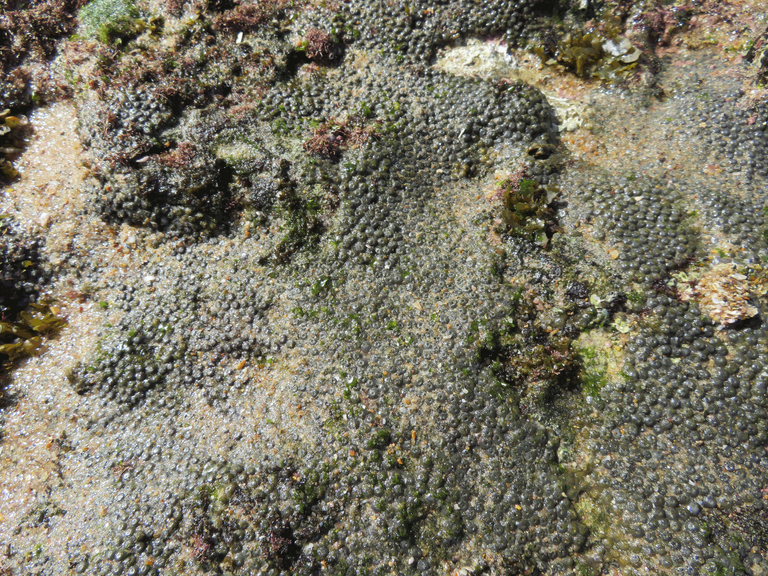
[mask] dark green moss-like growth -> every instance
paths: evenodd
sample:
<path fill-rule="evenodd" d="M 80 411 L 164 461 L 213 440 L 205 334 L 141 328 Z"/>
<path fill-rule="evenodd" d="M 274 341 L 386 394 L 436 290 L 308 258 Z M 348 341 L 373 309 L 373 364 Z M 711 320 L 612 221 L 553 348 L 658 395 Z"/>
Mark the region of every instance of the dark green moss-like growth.
<path fill-rule="evenodd" d="M 311 559 L 302 555 L 302 547 L 323 537 L 333 525 L 334 518 L 317 510 L 316 505 L 322 500 L 329 482 L 328 466 L 298 470 L 289 463 L 259 471 L 236 464 L 208 462 L 203 468 L 203 480 L 184 501 L 183 514 L 179 515 L 178 527 L 172 530 L 190 551 L 193 559 L 204 570 L 214 570 L 223 564 L 240 569 L 247 559 L 261 558 L 271 567 L 282 569 L 291 568 L 301 557 L 312 564 Z M 265 501 L 266 494 L 260 487 L 279 486 L 290 493 L 290 497 L 295 506 L 293 510 L 278 510 Z M 258 534 L 258 542 L 253 541 L 254 534 Z"/>
<path fill-rule="evenodd" d="M 329 475 L 327 470 L 309 470 L 305 477 L 301 478 L 293 492 L 293 498 L 299 507 L 299 511 L 304 514 L 308 514 L 313 506 L 321 500 L 325 494 L 327 486 L 329 483 Z"/>
<path fill-rule="evenodd" d="M 574 388 L 577 382 L 578 362 L 572 347 L 572 339 L 563 335 L 550 335 L 543 331 L 533 329 L 499 337 L 492 348 L 483 348 L 480 353 L 483 361 L 488 362 L 496 377 L 511 390 L 516 390 L 521 396 L 521 406 L 526 406 L 528 410 L 546 410 L 548 404 L 554 401 L 564 391 Z"/>
<path fill-rule="evenodd" d="M 625 77 L 637 66 L 641 52 L 625 38 L 610 39 L 596 32 L 565 34 L 558 42 L 555 49 L 550 52 L 544 47 L 536 48 L 536 52 L 546 64 L 551 64 L 557 62 L 571 70 L 579 77 L 595 77 L 606 80 L 613 80 Z"/>
<path fill-rule="evenodd" d="M 372 433 L 368 440 L 366 444 L 367 448 L 371 450 L 382 449 L 386 447 L 390 443 L 391 437 L 391 431 L 387 429 L 378 429 Z"/>
<path fill-rule="evenodd" d="M 0 343 L 0 354 L 5 354 L 10 361 L 33 354 L 42 342 L 41 336 L 55 334 L 67 323 L 64 319 L 58 316 L 52 311 L 50 305 L 36 303 L 29 306 L 31 310 L 20 312 L 18 320 L 11 322 L 0 322 Z"/>
<path fill-rule="evenodd" d="M 73 30 L 75 23 L 74 13 L 83 2 L 76 0 L 0 0 L 0 7 L 0 72 L 0 109 L 28 104 L 30 96 L 28 89 L 29 72 L 16 68 L 32 60 L 48 60 L 53 54 L 56 41 Z"/>
<path fill-rule="evenodd" d="M 555 232 L 560 230 L 557 224 L 553 202 L 557 200 L 558 190 L 553 187 L 547 189 L 534 180 L 524 179 L 516 185 L 511 183 L 503 182 L 500 185 L 504 201 L 504 207 L 502 211 L 502 220 L 516 233 L 536 237 L 544 234 L 548 245 Z"/>
<path fill-rule="evenodd" d="M 0 160 L 0 183 L 6 183 L 16 179 L 18 177 L 18 173 L 12 162 L 22 151 L 25 147 L 32 130 L 25 116 L 18 116 L 12 115 L 10 109 L 0 110 L 0 147 L 3 151 Z"/>
<path fill-rule="evenodd" d="M 42 250 L 43 244 L 41 239 L 35 238 L 15 227 L 11 218 L 6 215 L 0 215 L 0 360 L 5 368 L 5 362 L 33 354 L 42 343 L 42 336 L 54 334 L 67 323 L 52 310 L 49 302 L 39 300 L 40 293 L 51 278 Z"/>
<path fill-rule="evenodd" d="M 304 247 L 312 249 L 316 247 L 325 228 L 322 222 L 318 216 L 321 208 L 319 200 L 315 198 L 303 198 L 289 191 L 280 206 L 280 214 L 283 220 L 283 225 L 281 231 L 281 238 L 272 254 L 261 259 L 264 263 L 271 262 L 282 264 L 288 262 L 293 254 Z"/>

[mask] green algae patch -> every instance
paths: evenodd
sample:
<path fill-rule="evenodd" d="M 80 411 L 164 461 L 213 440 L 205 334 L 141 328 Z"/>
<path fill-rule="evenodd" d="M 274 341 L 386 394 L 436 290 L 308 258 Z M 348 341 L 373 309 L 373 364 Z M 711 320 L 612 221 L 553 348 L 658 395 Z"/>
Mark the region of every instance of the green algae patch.
<path fill-rule="evenodd" d="M 585 493 L 580 496 L 575 508 L 580 515 L 585 525 L 591 530 L 591 538 L 599 540 L 608 536 L 611 528 L 611 520 L 604 506 L 589 493 Z"/>
<path fill-rule="evenodd" d="M 26 116 L 16 115 L 11 114 L 11 109 L 0 110 L 0 155 L 0 183 L 8 182 L 17 179 L 19 174 L 13 164 L 14 158 L 23 151 L 26 146 L 27 139 L 31 130 Z"/>
<path fill-rule="evenodd" d="M 17 322 L 0 322 L 0 343 L 0 354 L 4 354 L 10 362 L 32 354 L 41 346 L 43 341 L 42 336 L 51 336 L 55 334 L 66 325 L 66 321 L 57 315 L 58 309 L 48 304 L 37 303 L 30 305 L 30 310 L 20 312 Z"/>
<path fill-rule="evenodd" d="M 524 179 L 518 182 L 504 180 L 499 185 L 499 192 L 504 200 L 504 207 L 501 214 L 503 221 L 510 227 L 513 232 L 532 236 L 545 245 L 550 241 L 554 233 L 561 230 L 557 227 L 553 205 L 560 191 L 555 187 L 548 188 L 531 179 Z"/>
<path fill-rule="evenodd" d="M 576 353 L 580 367 L 579 378 L 583 395 L 599 398 L 602 390 L 609 382 L 621 378 L 621 371 L 624 361 L 620 334 L 612 334 L 604 329 L 598 329 L 581 334 L 578 339 L 574 341 L 573 347 Z"/>
<path fill-rule="evenodd" d="M 367 448 L 371 450 L 382 449 L 386 447 L 390 443 L 391 437 L 391 431 L 387 429 L 379 429 L 372 433 L 368 440 L 366 444 Z"/>
<path fill-rule="evenodd" d="M 573 71 L 578 77 L 586 77 L 591 76 L 602 80 L 611 81 L 626 77 L 637 65 L 642 53 L 628 39 L 620 37 L 609 39 L 597 34 L 588 32 L 584 34 L 567 34 L 559 41 L 553 54 L 549 57 L 544 48 L 536 48 L 536 52 L 547 65 L 558 63 Z"/>
<path fill-rule="evenodd" d="M 135 37 L 145 29 L 146 25 L 140 18 L 140 13 L 135 2 L 128 0 L 93 0 L 80 10 L 79 17 L 81 24 L 81 32 L 84 37 L 97 39 L 106 44 L 111 44 Z"/>
<path fill-rule="evenodd" d="M 605 14 L 585 24 L 583 28 L 572 23 L 570 28 L 556 38 L 551 37 L 533 48 L 534 53 L 539 56 L 543 63 L 548 66 L 559 65 L 581 78 L 594 78 L 610 82 L 627 78 L 640 62 L 643 54 L 627 37 L 623 36 L 623 26 L 620 18 L 614 14 Z"/>

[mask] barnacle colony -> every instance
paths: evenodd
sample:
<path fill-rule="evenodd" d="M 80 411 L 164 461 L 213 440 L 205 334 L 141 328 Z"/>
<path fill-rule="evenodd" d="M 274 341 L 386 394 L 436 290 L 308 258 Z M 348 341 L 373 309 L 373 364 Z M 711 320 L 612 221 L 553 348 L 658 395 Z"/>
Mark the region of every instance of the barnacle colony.
<path fill-rule="evenodd" d="M 65 482 L 42 480 L 37 501 L 8 512 L 14 540 L 7 563 L 22 573 L 165 574 L 418 574 L 467 573 L 622 574 L 691 572 L 747 574 L 765 564 L 764 501 L 768 333 L 755 316 L 721 327 L 697 299 L 685 300 L 669 280 L 711 264 L 710 228 L 727 240 L 738 266 L 754 265 L 767 249 L 760 216 L 763 162 L 758 145 L 737 147 L 714 124 L 754 115 L 754 122 L 733 124 L 737 140 L 757 139 L 765 109 L 737 108 L 713 74 L 621 128 L 665 122 L 693 149 L 710 139 L 711 163 L 737 158 L 733 171 L 704 175 L 683 151 L 674 170 L 639 150 L 630 163 L 594 154 L 611 168 L 562 158 L 570 152 L 545 95 L 525 82 L 461 77 L 430 66 L 437 52 L 468 37 L 536 38 L 536 2 L 405 4 L 371 1 L 305 7 L 279 2 L 169 2 L 167 20 L 152 19 L 152 5 L 125 14 L 151 24 L 93 36 L 97 76 L 75 80 L 76 104 L 90 168 L 84 224 L 108 221 L 105 259 L 71 256 L 53 282 L 75 286 L 103 321 L 97 343 L 61 383 L 27 388 L 26 406 L 40 405 L 39 427 L 62 432 L 44 443 Z M 5 407 L 6 432 L 30 425 L 19 408 Z M 615 34 L 609 47 L 619 59 L 638 55 Z M 3 463 L 14 493 L 30 481 Z M 21 381 L 44 355 L 12 372 Z M 37 295 L 37 284 L 19 282 L 20 295 Z M 607 113 L 599 129 L 617 129 Z M 110 3 L 97 0 L 83 17 Z M 764 306 L 757 289 L 749 306 Z M 494 171 L 512 176 L 493 182 Z"/>

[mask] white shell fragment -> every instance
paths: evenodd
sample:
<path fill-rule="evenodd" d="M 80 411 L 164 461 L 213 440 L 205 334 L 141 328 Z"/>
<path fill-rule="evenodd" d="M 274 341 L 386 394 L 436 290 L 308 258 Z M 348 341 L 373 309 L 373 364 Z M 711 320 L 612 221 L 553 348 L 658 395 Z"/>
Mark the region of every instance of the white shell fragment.
<path fill-rule="evenodd" d="M 747 276 L 736 271 L 736 266 L 732 264 L 718 264 L 706 273 L 692 286 L 682 293 L 683 300 L 696 300 L 700 307 L 715 321 L 724 325 L 729 324 L 756 316 L 760 312 L 750 301 L 750 288 Z"/>

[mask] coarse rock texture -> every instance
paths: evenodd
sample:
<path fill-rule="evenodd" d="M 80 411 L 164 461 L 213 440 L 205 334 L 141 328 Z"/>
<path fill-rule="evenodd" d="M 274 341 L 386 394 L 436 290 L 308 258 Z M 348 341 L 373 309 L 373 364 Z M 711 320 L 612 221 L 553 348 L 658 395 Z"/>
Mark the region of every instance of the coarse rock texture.
<path fill-rule="evenodd" d="M 163 1 L 97 0 L 65 7 L 69 19 L 5 63 L 0 106 L 30 126 L 15 134 L 0 202 L 2 346 L 33 340 L 19 330 L 39 332 L 25 359 L 3 347 L 0 462 L 0 573 L 45 575 L 252 574 L 548 574 L 765 574 L 768 566 L 768 330 L 765 325 L 768 249 L 768 108 L 761 34 L 768 17 L 758 4 L 735 2 L 411 2 Z M 16 9 L 39 18 L 46 3 Z M 51 61 L 54 40 L 75 29 Z"/>

